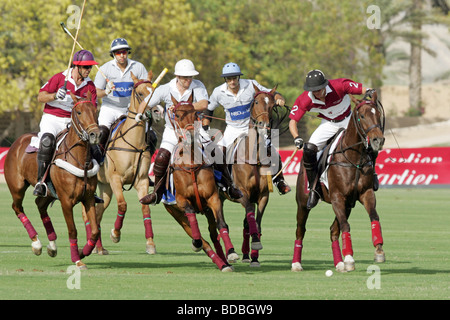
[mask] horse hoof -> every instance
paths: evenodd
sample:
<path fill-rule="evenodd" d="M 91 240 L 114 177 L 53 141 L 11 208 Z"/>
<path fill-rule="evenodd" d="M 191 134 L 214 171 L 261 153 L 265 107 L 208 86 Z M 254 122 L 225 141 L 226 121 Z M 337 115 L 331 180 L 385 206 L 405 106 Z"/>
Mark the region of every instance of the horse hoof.
<path fill-rule="evenodd" d="M 51 257 L 56 257 L 57 255 L 57 249 L 55 241 L 50 241 L 50 242 L 47 246 L 47 254 Z"/>
<path fill-rule="evenodd" d="M 87 266 L 81 261 L 77 261 L 75 264 L 77 268 L 77 269 L 82 270 L 87 270 Z"/>
<path fill-rule="evenodd" d="M 303 271 L 303 269 L 300 262 L 294 262 L 296 263 L 292 263 L 291 270 L 293 272 L 298 272 Z"/>
<path fill-rule="evenodd" d="M 380 254 L 381 253 L 375 253 L 374 260 L 375 263 L 384 263 L 385 261 L 385 255 L 384 253 Z"/>
<path fill-rule="evenodd" d="M 146 253 L 152 255 L 156 254 L 156 249 L 155 245 L 146 245 Z"/>
<path fill-rule="evenodd" d="M 203 247 L 201 239 L 196 239 L 198 240 L 192 240 L 192 246 L 191 246 L 193 251 L 196 252 L 197 252 L 201 251 L 202 247 Z"/>
<path fill-rule="evenodd" d="M 109 255 L 109 251 L 107 249 L 103 248 L 95 247 L 92 252 L 93 253 L 95 253 L 99 255 Z"/>
<path fill-rule="evenodd" d="M 38 256 L 41 255 L 42 251 L 42 245 L 39 239 L 35 240 L 37 241 L 32 241 L 31 245 L 32 247 L 32 252 L 36 255 Z"/>
<path fill-rule="evenodd" d="M 258 250 L 258 251 L 263 249 L 263 247 L 261 243 L 262 242 L 252 242 L 251 245 L 251 249 L 254 250 Z"/>
<path fill-rule="evenodd" d="M 229 263 L 236 263 L 239 258 L 238 254 L 234 252 L 235 253 L 230 253 L 227 257 L 228 264 Z"/>
<path fill-rule="evenodd" d="M 355 270 L 355 261 L 351 255 L 347 255 L 346 257 L 345 255 L 344 261 L 345 271 L 350 272 Z"/>
<path fill-rule="evenodd" d="M 261 266 L 259 262 L 260 261 L 254 260 L 256 261 L 252 261 L 250 264 L 250 267 L 260 267 Z"/>
<path fill-rule="evenodd" d="M 345 267 L 344 261 L 343 263 L 342 261 L 338 263 L 335 267 L 337 272 L 346 272 Z"/>
<path fill-rule="evenodd" d="M 233 272 L 233 268 L 230 266 L 224 266 L 221 270 L 221 272 Z"/>
<path fill-rule="evenodd" d="M 115 229 L 112 229 L 110 235 L 110 237 L 113 243 L 117 243 L 120 242 L 120 232 L 119 230 L 119 234 L 117 237 L 115 234 Z"/>

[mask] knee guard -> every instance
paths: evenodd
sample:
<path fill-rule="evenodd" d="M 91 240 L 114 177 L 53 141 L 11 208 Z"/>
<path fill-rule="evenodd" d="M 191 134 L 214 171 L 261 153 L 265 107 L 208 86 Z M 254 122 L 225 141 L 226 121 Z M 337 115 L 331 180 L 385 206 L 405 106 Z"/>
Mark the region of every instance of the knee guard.
<path fill-rule="evenodd" d="M 40 141 L 39 150 L 37 156 L 38 161 L 49 162 L 52 160 L 53 155 L 56 145 L 56 139 L 54 135 L 50 133 L 44 133 Z"/>
<path fill-rule="evenodd" d="M 304 144 L 303 149 L 303 153 L 305 168 L 307 168 L 317 164 L 317 155 L 318 149 L 316 145 L 308 142 Z"/>
<path fill-rule="evenodd" d="M 171 153 L 167 150 L 163 148 L 161 148 L 158 153 L 156 157 L 153 169 L 156 178 L 157 177 L 161 177 L 165 175 L 170 161 L 171 155 Z"/>

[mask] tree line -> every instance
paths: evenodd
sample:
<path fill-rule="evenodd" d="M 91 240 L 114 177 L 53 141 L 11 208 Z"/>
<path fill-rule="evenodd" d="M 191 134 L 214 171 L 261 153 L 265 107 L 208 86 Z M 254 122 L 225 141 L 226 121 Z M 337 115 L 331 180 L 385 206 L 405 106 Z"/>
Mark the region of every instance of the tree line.
<path fill-rule="evenodd" d="M 267 87 L 278 85 L 278 89 L 286 98 L 288 104 L 292 104 L 296 97 L 301 93 L 305 75 L 311 69 L 319 68 L 329 77 L 347 77 L 363 83 L 369 87 L 381 88 L 383 67 L 388 61 L 387 49 L 390 41 L 395 41 L 396 37 L 409 38 L 420 46 L 417 39 L 423 37 L 417 29 L 399 34 L 393 23 L 403 19 L 404 24 L 412 24 L 410 16 L 402 17 L 401 12 L 410 12 L 420 0 L 375 1 L 295 0 L 212 0 L 208 1 L 186 0 L 88 0 L 79 33 L 79 43 L 92 52 L 100 65 L 110 60 L 109 49 L 112 40 L 118 37 L 125 37 L 132 48 L 131 58 L 141 62 L 156 75 L 165 67 L 169 68 L 169 73 L 161 83 L 167 82 L 173 74 L 175 62 L 184 58 L 191 59 L 200 73 L 198 77 L 206 86 L 209 92 L 224 81 L 220 77 L 223 64 L 232 61 L 238 63 L 246 77 L 254 79 Z M 39 118 L 43 107 L 37 101 L 38 90 L 52 75 L 65 69 L 68 63 L 73 41 L 61 28 L 60 22 L 73 26 L 77 7 L 81 8 L 83 0 L 40 0 L 21 2 L 5 0 L 0 3 L 2 22 L 0 26 L 0 45 L 7 53 L 0 55 L 0 112 L 29 110 Z M 439 15 L 432 10 L 421 18 L 426 24 Z M 367 9 L 373 5 L 380 9 L 378 13 Z M 90 76 L 93 80 L 97 71 L 93 68 Z M 377 17 L 380 21 L 377 27 Z"/>

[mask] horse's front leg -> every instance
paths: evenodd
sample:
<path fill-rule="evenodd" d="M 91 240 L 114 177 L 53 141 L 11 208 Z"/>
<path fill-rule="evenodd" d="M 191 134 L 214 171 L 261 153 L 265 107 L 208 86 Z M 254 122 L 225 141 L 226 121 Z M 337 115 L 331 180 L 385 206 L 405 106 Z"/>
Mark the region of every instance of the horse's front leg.
<path fill-rule="evenodd" d="M 261 197 L 260 198 L 257 205 L 257 210 L 256 221 L 258 228 L 259 231 L 258 236 L 259 241 L 261 242 L 262 230 L 261 224 L 265 209 L 268 203 L 269 198 L 268 194 Z M 260 267 L 260 264 L 258 260 L 259 256 L 259 250 L 254 250 L 254 248 L 251 252 L 251 259 L 250 266 L 253 267 Z M 262 244 L 261 247 L 262 249 Z"/>
<path fill-rule="evenodd" d="M 335 213 L 337 222 L 341 233 L 342 243 L 342 253 L 344 257 L 344 270 L 337 269 L 337 271 L 353 271 L 355 268 L 355 262 L 353 257 L 353 253 L 351 237 L 350 232 L 350 226 L 348 222 L 348 218 L 350 213 L 351 208 L 347 208 L 345 197 L 341 194 L 334 194 L 331 199 L 332 206 Z M 332 235 L 332 244 L 334 239 Z"/>
<path fill-rule="evenodd" d="M 258 226 L 256 221 L 255 208 L 256 207 L 254 203 L 250 203 L 250 202 L 246 196 L 245 194 L 244 197 L 243 197 L 239 200 L 244 207 L 245 209 L 246 216 L 245 218 L 247 222 L 248 228 L 248 232 L 250 235 L 252 240 L 251 247 L 252 250 L 262 250 L 262 245 L 260 241 L 259 235 L 259 231 Z"/>
<path fill-rule="evenodd" d="M 146 252 L 149 254 L 156 254 L 156 247 L 154 241 L 154 235 L 152 225 L 151 215 L 151 211 L 149 205 L 141 204 L 141 209 L 143 216 L 143 220 L 145 232 L 146 244 Z M 141 199 L 148 194 L 149 181 L 147 176 L 145 176 L 140 179 L 135 187 L 137 191 L 138 195 L 138 199 Z"/>
<path fill-rule="evenodd" d="M 223 208 L 222 203 L 217 192 L 207 199 L 208 206 L 213 212 L 220 235 L 224 243 L 227 256 L 227 260 L 230 264 L 236 262 L 239 258 L 238 254 L 236 253 L 233 245 L 230 239 L 228 226 L 225 221 L 223 213 Z"/>
<path fill-rule="evenodd" d="M 81 254 L 81 258 L 85 257 L 90 255 L 94 249 L 100 234 L 99 227 L 97 221 L 95 206 L 95 202 L 93 194 L 89 198 L 82 203 L 83 209 L 86 214 L 87 221 L 89 222 L 90 228 L 90 233 L 86 244 L 83 249 Z"/>
<path fill-rule="evenodd" d="M 383 248 L 383 240 L 381 228 L 378 214 L 376 210 L 376 200 L 375 195 L 372 189 L 370 189 L 363 194 L 360 198 L 361 203 L 363 204 L 367 212 L 368 212 L 371 223 L 372 241 L 375 249 L 374 262 L 381 263 L 385 262 L 385 254 Z"/>
<path fill-rule="evenodd" d="M 81 261 L 80 251 L 78 247 L 77 230 L 74 222 L 73 213 L 73 204 L 69 203 L 69 200 L 61 200 L 61 205 L 63 213 L 66 223 L 68 231 L 69 240 L 70 246 L 71 259 L 73 263 L 75 263 L 76 267 L 80 269 L 87 269 L 86 265 Z"/>
<path fill-rule="evenodd" d="M 108 207 L 111 201 L 112 195 L 113 193 L 109 183 L 104 183 L 99 181 L 97 185 L 99 189 L 99 195 L 104 201 L 104 203 L 100 203 L 96 204 L 96 213 L 97 221 L 100 233 L 96 244 L 96 248 L 94 249 L 94 253 L 101 255 L 108 255 L 109 251 L 103 246 L 101 234 L 101 222 L 105 211 Z M 91 230 L 89 221 L 88 221 L 87 217 L 83 217 L 86 224 L 86 231 L 89 238 Z"/>

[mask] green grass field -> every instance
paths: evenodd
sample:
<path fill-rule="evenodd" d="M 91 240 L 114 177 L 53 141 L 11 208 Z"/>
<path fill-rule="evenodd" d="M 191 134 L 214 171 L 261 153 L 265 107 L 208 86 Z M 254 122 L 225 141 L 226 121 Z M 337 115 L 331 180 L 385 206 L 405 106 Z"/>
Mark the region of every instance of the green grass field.
<path fill-rule="evenodd" d="M 450 189 L 382 189 L 377 192 L 378 208 L 385 243 L 386 263 L 380 264 L 379 287 L 370 289 L 367 284 L 373 274 L 367 271 L 374 263 L 369 219 L 362 206 L 357 204 L 350 218 L 356 268 L 354 272 L 325 277 L 325 270 L 334 269 L 328 228 L 335 217 L 330 206 L 321 202 L 310 214 L 303 252 L 303 272 L 295 273 L 290 271 L 295 235 L 295 220 L 296 206 L 294 192 L 284 196 L 272 194 L 263 222 L 262 241 L 264 248 L 260 253 L 261 267 L 256 269 L 237 261 L 234 273 L 221 273 L 203 252 L 195 253 L 191 250 L 191 240 L 161 205 L 151 207 L 157 253 L 154 257 L 145 253 L 144 229 L 135 191 L 126 193 L 129 203 L 120 244 L 113 244 L 106 234 L 102 242 L 110 252 L 109 256 L 92 255 L 84 259 L 89 269 L 81 272 L 80 289 L 69 289 L 67 268 L 71 265 L 66 227 L 58 201 L 49 211 L 58 236 L 58 255 L 54 259 L 46 255 L 45 247 L 48 242 L 29 188 L 24 209 L 36 229 L 44 246 L 42 256 L 32 255 L 29 239 L 24 228 L 11 209 L 11 198 L 4 183 L 0 187 L 0 198 L 2 205 L 0 231 L 0 299 L 112 299 L 185 300 L 203 299 L 210 300 L 235 300 L 360 299 L 364 300 L 393 299 L 450 299 Z M 230 227 L 230 236 L 240 256 L 243 210 L 238 204 L 227 202 L 225 206 L 226 219 Z M 114 202 L 106 213 L 102 224 L 105 234 L 112 227 L 117 209 Z M 85 242 L 85 234 L 80 212 L 82 208 L 78 204 L 75 208 L 81 248 Z M 205 217 L 198 217 L 202 234 L 208 237 Z"/>

